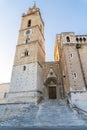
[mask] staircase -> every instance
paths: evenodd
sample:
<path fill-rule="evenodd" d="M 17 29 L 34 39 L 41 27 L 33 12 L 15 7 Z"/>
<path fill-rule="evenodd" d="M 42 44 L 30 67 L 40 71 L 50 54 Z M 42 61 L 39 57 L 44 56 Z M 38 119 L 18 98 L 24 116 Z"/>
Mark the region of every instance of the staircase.
<path fill-rule="evenodd" d="M 52 127 L 65 126 L 76 126 L 85 125 L 85 122 L 81 119 L 79 115 L 73 112 L 68 106 L 66 102 L 66 100 L 45 100 L 47 101 L 43 101 L 39 106 L 39 108 L 36 118 L 36 124 L 39 126 L 47 126 L 51 127 L 52 125 Z"/>
<path fill-rule="evenodd" d="M 33 105 L 35 104 L 31 105 L 27 104 L 22 106 L 21 104 L 21 109 L 18 109 L 18 110 L 14 112 L 14 114 L 17 113 L 17 115 L 15 116 L 13 116 L 7 120 L 1 121 L 0 122 L 0 126 L 4 126 L 21 127 L 55 127 L 72 126 L 85 126 L 86 124 L 84 120 L 82 119 L 81 118 L 78 114 L 74 113 L 68 106 L 66 100 L 44 100 L 38 105 Z M 9 113 L 10 111 L 11 105 L 10 107 L 9 105 Z M 20 110 L 20 115 L 18 115 L 18 113 Z M 11 109 L 11 113 L 12 111 L 14 109 Z M 4 114 L 6 114 L 5 112 Z"/>

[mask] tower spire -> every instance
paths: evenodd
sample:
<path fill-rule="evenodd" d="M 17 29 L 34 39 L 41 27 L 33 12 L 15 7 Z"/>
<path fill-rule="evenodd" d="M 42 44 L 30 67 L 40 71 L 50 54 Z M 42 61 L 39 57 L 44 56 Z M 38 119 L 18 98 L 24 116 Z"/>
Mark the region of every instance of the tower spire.
<path fill-rule="evenodd" d="M 34 1 L 34 6 L 32 7 L 36 8 L 36 1 Z"/>

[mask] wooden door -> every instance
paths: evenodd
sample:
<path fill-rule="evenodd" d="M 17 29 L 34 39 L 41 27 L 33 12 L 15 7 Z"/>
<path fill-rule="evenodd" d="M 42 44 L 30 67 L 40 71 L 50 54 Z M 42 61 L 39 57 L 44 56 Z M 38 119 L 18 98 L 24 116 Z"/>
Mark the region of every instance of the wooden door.
<path fill-rule="evenodd" d="M 49 99 L 56 99 L 56 87 L 49 87 Z"/>

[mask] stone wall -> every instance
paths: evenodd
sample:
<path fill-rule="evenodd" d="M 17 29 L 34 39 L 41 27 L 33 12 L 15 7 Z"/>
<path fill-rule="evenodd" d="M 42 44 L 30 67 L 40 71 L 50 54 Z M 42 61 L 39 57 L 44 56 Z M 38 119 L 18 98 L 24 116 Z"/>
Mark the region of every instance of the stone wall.
<path fill-rule="evenodd" d="M 8 92 L 7 96 L 8 102 L 33 102 L 38 101 L 41 95 L 42 89 L 43 80 L 42 73 L 42 69 L 38 63 L 36 62 L 37 63 L 26 64 L 18 66 L 14 66 L 13 69 L 11 82 L 9 94 Z M 23 67 L 26 66 L 26 70 L 23 70 Z"/>
<path fill-rule="evenodd" d="M 9 91 L 9 89 L 10 83 L 2 83 L 4 84 L 0 84 L 0 103 L 5 103 L 6 101 L 6 95 Z"/>
<path fill-rule="evenodd" d="M 5 94 L 9 92 L 9 89 L 10 83 L 2 83 L 4 84 L 0 84 L 0 100 L 4 98 Z"/>
<path fill-rule="evenodd" d="M 87 58 L 86 60 L 87 56 L 87 44 L 82 44 L 80 50 L 79 48 L 79 53 L 81 61 L 83 72 L 86 83 L 86 88 L 87 86 Z"/>
<path fill-rule="evenodd" d="M 85 88 L 83 77 L 81 68 L 79 59 L 76 47 L 73 45 L 71 46 L 65 45 L 63 49 L 65 49 L 63 51 L 65 52 L 66 58 L 66 65 L 68 68 L 68 73 L 70 84 L 70 90 L 84 90 Z M 74 73 L 76 73 L 76 78 L 74 77 Z M 72 58 L 71 56 L 72 53 Z"/>
<path fill-rule="evenodd" d="M 15 92 L 26 91 L 35 90 L 36 88 L 36 82 L 37 78 L 36 80 L 37 74 L 37 63 L 33 63 L 29 64 L 26 64 L 18 66 L 13 66 L 12 79 L 11 78 L 10 92 Z M 25 65 L 26 69 L 24 72 L 23 68 Z"/>
<path fill-rule="evenodd" d="M 87 68 L 87 65 L 85 61 L 85 57 L 87 56 L 86 48 L 87 42 L 87 36 L 85 35 L 76 35 L 72 32 L 67 32 L 59 34 L 58 34 L 56 38 L 57 41 L 59 45 L 58 45 L 60 60 L 61 68 L 63 85 L 65 90 L 65 93 L 68 93 L 69 91 L 76 90 L 86 90 L 87 78 L 86 72 Z M 80 47 L 82 48 L 78 48 L 77 50 L 77 44 L 82 46 Z M 86 80 L 86 85 L 84 79 L 84 77 Z"/>
<path fill-rule="evenodd" d="M 79 91 L 75 92 L 76 91 L 70 93 L 72 103 L 78 107 L 79 108 L 87 112 L 87 91 Z"/>

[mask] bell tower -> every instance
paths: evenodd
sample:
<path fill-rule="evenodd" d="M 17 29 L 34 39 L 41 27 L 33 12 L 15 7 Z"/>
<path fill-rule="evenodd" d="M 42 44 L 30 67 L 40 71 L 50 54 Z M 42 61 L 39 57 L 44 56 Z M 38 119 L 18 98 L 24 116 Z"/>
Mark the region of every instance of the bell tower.
<path fill-rule="evenodd" d="M 36 102 L 41 99 L 40 98 L 42 95 L 43 78 L 42 69 L 42 64 L 45 60 L 45 55 L 44 38 L 44 22 L 43 22 L 39 8 L 38 8 L 34 5 L 33 7 L 28 10 L 27 14 L 23 14 L 20 28 L 19 32 L 18 43 L 16 47 L 16 51 L 15 55 L 13 68 L 12 73 L 10 88 L 10 90 L 7 96 L 8 100 L 8 102 L 29 102 L 31 101 Z"/>

